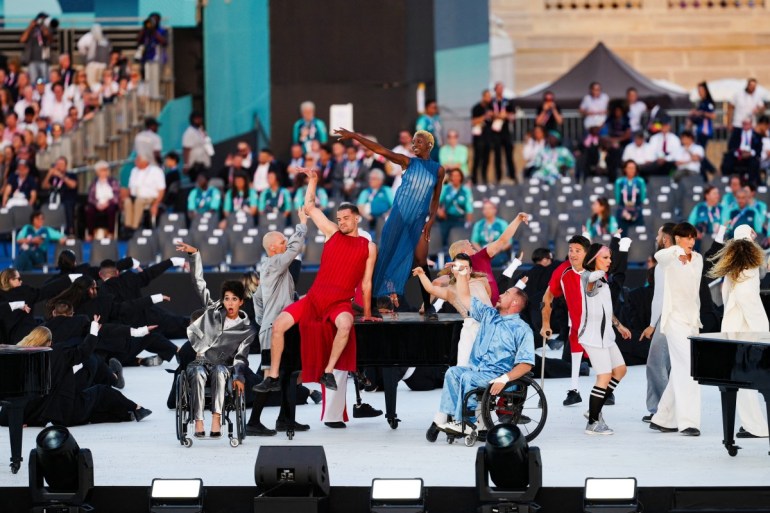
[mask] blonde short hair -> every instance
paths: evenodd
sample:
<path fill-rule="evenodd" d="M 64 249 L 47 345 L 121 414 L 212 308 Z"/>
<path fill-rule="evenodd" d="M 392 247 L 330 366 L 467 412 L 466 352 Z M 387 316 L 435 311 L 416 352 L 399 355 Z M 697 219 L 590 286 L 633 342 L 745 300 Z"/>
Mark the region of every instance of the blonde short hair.
<path fill-rule="evenodd" d="M 450 259 L 454 260 L 457 254 L 462 253 L 462 249 L 467 245 L 465 244 L 470 244 L 470 241 L 466 239 L 467 240 L 461 240 L 457 241 L 450 245 L 449 250 Z"/>
<path fill-rule="evenodd" d="M 17 345 L 23 347 L 45 347 L 50 346 L 52 339 L 52 333 L 47 327 L 39 326 L 34 328 L 31 332 L 20 341 Z"/>
<path fill-rule="evenodd" d="M 415 132 L 414 137 L 421 136 L 426 139 L 426 140 L 431 148 L 435 145 L 435 140 L 433 135 L 429 132 L 425 130 L 417 130 L 419 131 Z"/>

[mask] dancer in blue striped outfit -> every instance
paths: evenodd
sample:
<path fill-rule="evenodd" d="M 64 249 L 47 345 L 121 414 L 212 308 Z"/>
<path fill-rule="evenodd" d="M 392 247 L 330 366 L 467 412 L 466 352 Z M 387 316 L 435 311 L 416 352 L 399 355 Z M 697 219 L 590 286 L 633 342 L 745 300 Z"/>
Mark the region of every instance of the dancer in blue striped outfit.
<path fill-rule="evenodd" d="M 433 136 L 425 131 L 415 132 L 412 143 L 413 158 L 398 154 L 356 133 L 341 128 L 334 131 L 342 140 L 354 139 L 367 148 L 381 155 L 404 169 L 401 184 L 395 194 L 393 207 L 382 231 L 373 281 L 373 298 L 390 296 L 397 306 L 397 295 L 404 295 L 404 287 L 413 267 L 419 266 L 424 269 L 426 276 L 431 278 L 427 260 L 431 228 L 434 222 L 445 172 L 437 162 L 430 160 L 430 154 L 435 142 Z M 437 320 L 437 315 L 430 303 L 430 294 L 421 286 L 426 320 Z"/>

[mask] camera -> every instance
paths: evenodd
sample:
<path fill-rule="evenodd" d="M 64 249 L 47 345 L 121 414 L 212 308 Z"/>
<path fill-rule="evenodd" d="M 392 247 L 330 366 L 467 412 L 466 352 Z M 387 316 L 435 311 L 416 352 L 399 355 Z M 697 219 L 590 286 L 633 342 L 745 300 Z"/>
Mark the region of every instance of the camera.
<path fill-rule="evenodd" d="M 40 26 L 44 26 L 49 27 L 53 29 L 57 29 L 59 25 L 59 20 L 50 16 L 47 12 L 40 12 L 35 19 L 36 24 Z"/>

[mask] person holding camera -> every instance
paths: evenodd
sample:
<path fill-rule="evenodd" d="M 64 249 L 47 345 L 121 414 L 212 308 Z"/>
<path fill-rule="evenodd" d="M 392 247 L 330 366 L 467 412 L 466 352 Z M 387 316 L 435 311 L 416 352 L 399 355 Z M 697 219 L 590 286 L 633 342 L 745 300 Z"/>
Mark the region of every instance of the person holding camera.
<path fill-rule="evenodd" d="M 52 35 L 51 28 L 55 28 L 58 24 L 55 19 L 49 17 L 47 13 L 41 12 L 30 23 L 20 37 L 20 42 L 25 45 L 22 57 L 22 62 L 28 67 L 28 71 L 30 82 L 34 83 L 40 78 L 46 80 L 48 76 L 50 61 L 50 48 L 52 40 Z"/>
<path fill-rule="evenodd" d="M 154 62 L 165 64 L 166 58 L 165 48 L 168 42 L 168 35 L 167 30 L 160 25 L 161 17 L 159 13 L 154 12 L 144 21 L 143 26 L 137 38 L 138 45 L 134 60 L 141 62 L 143 78 L 146 78 L 146 64 Z"/>

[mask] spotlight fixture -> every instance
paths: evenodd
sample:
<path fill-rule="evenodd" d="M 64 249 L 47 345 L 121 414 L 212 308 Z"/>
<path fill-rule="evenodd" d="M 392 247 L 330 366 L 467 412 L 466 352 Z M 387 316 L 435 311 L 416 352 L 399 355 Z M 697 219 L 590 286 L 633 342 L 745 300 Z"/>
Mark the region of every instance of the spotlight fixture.
<path fill-rule="evenodd" d="M 385 479 L 375 478 L 372 482 L 370 501 L 370 513 L 425 513 L 425 502 L 423 480 L 419 478 L 409 479 Z"/>
<path fill-rule="evenodd" d="M 74 438 L 66 428 L 61 426 L 51 426 L 42 430 L 37 436 L 35 449 L 31 450 L 29 461 L 29 485 L 33 504 L 32 513 L 79 513 L 93 510 L 85 501 L 94 485 L 93 462 L 90 450 L 80 449 Z"/>
<path fill-rule="evenodd" d="M 533 502 L 542 484 L 542 465 L 539 449 L 535 447 L 528 447 L 526 439 L 517 426 L 512 424 L 499 424 L 488 431 L 486 445 L 478 449 L 476 461 L 476 486 L 479 496 L 479 513 L 534 513 L 541 508 Z M 490 478 L 495 486 L 490 486 Z"/>
<path fill-rule="evenodd" d="M 152 482 L 150 494 L 149 507 L 150 513 L 202 513 L 203 509 L 204 487 L 201 479 L 159 479 L 155 478 Z"/>
<path fill-rule="evenodd" d="M 640 510 L 637 494 L 637 483 L 635 478 L 587 478 L 585 482 L 583 505 L 583 512 L 588 513 L 636 513 Z"/>

